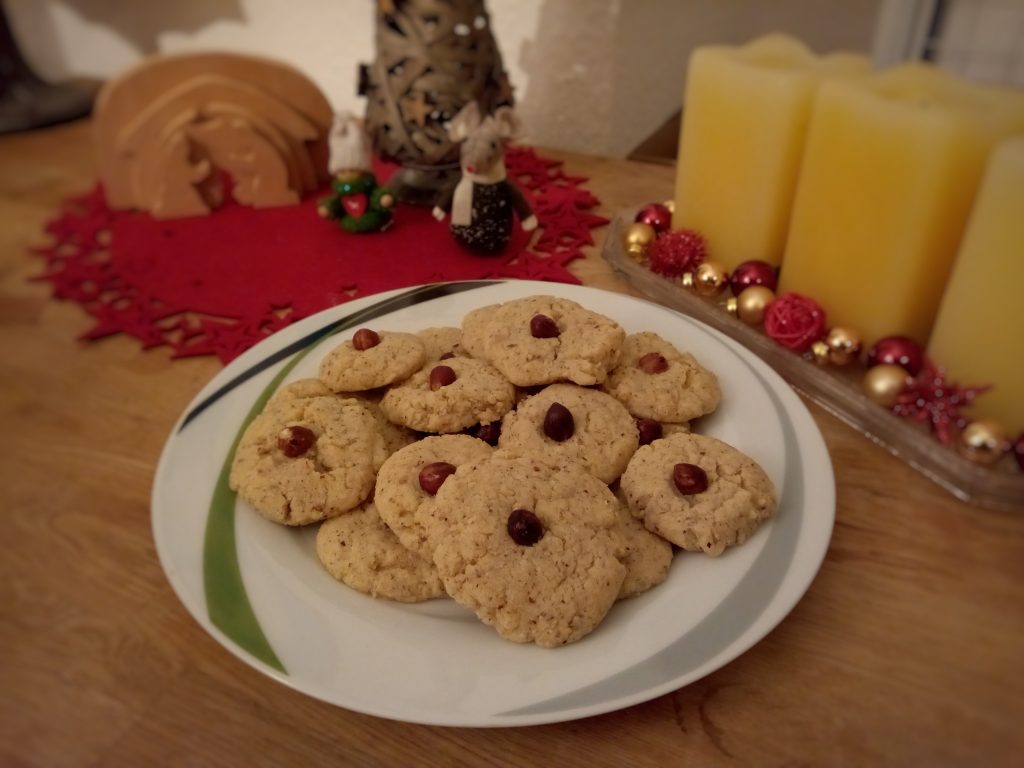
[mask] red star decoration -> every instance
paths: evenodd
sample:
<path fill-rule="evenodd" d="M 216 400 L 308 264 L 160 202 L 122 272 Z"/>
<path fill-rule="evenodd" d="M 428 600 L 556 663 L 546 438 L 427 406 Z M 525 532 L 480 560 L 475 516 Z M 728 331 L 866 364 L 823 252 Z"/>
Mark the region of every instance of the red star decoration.
<path fill-rule="evenodd" d="M 252 211 L 229 199 L 214 216 L 161 222 L 141 213 L 109 210 L 101 187 L 64 201 L 60 214 L 45 227 L 51 242 L 33 249 L 45 265 L 33 279 L 49 284 L 54 297 L 77 302 L 91 316 L 92 325 L 80 338 L 91 341 L 123 332 L 147 348 L 164 346 L 173 358 L 215 354 L 225 363 L 278 329 L 328 307 L 385 289 L 448 280 L 508 277 L 566 282 L 579 282 L 565 267 L 593 243 L 592 229 L 608 222 L 591 211 L 600 201 L 581 185 L 586 180 L 566 174 L 560 161 L 543 158 L 527 147 L 510 147 L 506 157 L 509 178 L 516 182 L 533 205 L 539 225 L 532 235 L 515 231 L 515 244 L 503 258 L 479 259 L 458 251 L 444 227 L 438 227 L 428 213 L 408 209 L 403 215 L 407 234 L 419 227 L 436 259 L 395 261 L 392 265 L 361 256 L 378 241 L 340 235 L 332 228 L 324 230 L 315 214 L 316 196 L 311 195 L 298 206 Z M 283 260 L 268 233 L 302 231 L 304 238 L 300 262 Z M 394 169 L 379 163 L 378 176 Z M 203 244 L 218 244 L 207 251 Z"/>
<path fill-rule="evenodd" d="M 951 428 L 962 429 L 968 423 L 968 419 L 960 413 L 960 409 L 970 404 L 977 396 L 991 387 L 985 386 L 963 387 L 946 380 L 944 371 L 927 360 L 924 368 L 900 396 L 892 409 L 893 413 L 903 418 L 929 423 L 932 431 L 940 442 L 948 445 L 952 437 Z"/>
<path fill-rule="evenodd" d="M 567 178 L 561 171 L 562 162 L 541 157 L 525 147 L 517 146 L 511 146 L 506 148 L 505 160 L 509 177 L 518 181 L 521 185 L 533 190 L 538 189 L 549 183 L 554 179 Z"/>

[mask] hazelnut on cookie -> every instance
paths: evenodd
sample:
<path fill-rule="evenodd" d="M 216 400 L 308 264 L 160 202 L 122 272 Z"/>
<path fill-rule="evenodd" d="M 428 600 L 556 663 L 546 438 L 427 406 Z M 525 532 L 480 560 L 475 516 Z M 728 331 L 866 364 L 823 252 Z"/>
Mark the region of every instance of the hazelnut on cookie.
<path fill-rule="evenodd" d="M 570 384 L 561 383 L 551 385 L 523 401 L 515 412 L 508 414 L 503 421 L 499 443 L 500 448 L 520 455 L 537 457 L 554 462 L 576 461 L 605 483 L 610 483 L 621 475 L 639 444 L 638 430 L 635 421 L 622 404 L 606 393 Z"/>
<path fill-rule="evenodd" d="M 774 486 L 762 468 L 749 457 L 724 442 L 702 435 L 679 433 L 640 448 L 633 457 L 621 479 L 621 490 L 633 515 L 642 520 L 647 528 L 684 549 L 718 556 L 728 548 L 742 543 L 766 520 L 774 515 L 777 505 Z"/>
<path fill-rule="evenodd" d="M 419 369 L 425 361 L 424 343 L 414 334 L 395 332 L 377 332 L 368 328 L 359 328 L 350 340 L 343 342 L 327 353 L 320 363 L 319 378 L 335 392 L 353 392 L 370 390 L 389 385 L 403 380 Z"/>
<path fill-rule="evenodd" d="M 555 465 L 533 459 L 502 456 L 500 452 L 487 459 L 462 466 L 446 480 L 431 503 L 433 512 L 427 520 L 429 539 L 434 548 L 434 560 L 447 593 L 507 639 L 553 647 L 576 641 L 595 629 L 617 599 L 627 570 L 617 558 L 624 545 L 619 535 L 618 502 L 605 485 L 575 464 Z"/>
<path fill-rule="evenodd" d="M 681 352 L 655 333 L 643 332 L 626 336 L 618 366 L 610 373 L 605 389 L 625 405 L 634 416 L 670 423 L 686 422 L 712 412 L 717 408 L 721 396 L 717 379 L 714 374 L 701 366 L 691 354 Z"/>

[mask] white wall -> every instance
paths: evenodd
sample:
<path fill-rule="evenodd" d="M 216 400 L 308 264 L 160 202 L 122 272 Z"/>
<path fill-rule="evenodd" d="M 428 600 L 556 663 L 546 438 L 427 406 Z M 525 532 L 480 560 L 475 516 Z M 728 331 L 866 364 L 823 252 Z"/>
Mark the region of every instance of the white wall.
<path fill-rule="evenodd" d="M 979 81 L 1024 87 L 1024 2 L 1020 0 L 954 0 L 947 8 L 945 21 L 941 37 L 937 44 L 936 59 L 940 65 Z"/>
<path fill-rule="evenodd" d="M 766 31 L 788 31 L 804 38 L 814 49 L 869 48 L 879 0 L 844 0 L 840 3 L 803 0 L 487 0 L 493 25 L 531 142 L 539 145 L 622 157 L 679 109 L 686 61 L 693 47 L 704 42 L 741 42 Z M 372 0 L 35 0 L 2 0 L 26 56 L 44 78 L 61 79 L 71 76 L 110 77 L 148 53 L 219 49 L 258 53 L 287 60 L 317 82 L 335 107 L 363 111 L 362 101 L 355 94 L 355 66 L 372 58 Z"/>

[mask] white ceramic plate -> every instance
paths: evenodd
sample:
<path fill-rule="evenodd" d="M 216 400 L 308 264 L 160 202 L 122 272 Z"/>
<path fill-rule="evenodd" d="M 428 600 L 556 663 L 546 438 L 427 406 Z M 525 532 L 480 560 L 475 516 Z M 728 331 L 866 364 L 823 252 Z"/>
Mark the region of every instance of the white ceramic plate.
<path fill-rule="evenodd" d="M 578 286 L 511 281 L 442 284 L 381 294 L 335 307 L 282 330 L 233 361 L 200 392 L 172 431 L 159 463 L 152 495 L 153 529 L 160 561 L 179 598 L 205 630 L 250 666 L 308 695 L 360 712 L 411 722 L 466 726 L 513 726 L 569 720 L 626 707 L 679 688 L 715 670 L 750 648 L 785 617 L 809 586 L 827 550 L 834 519 L 834 480 L 826 447 L 810 415 L 788 386 L 768 367 L 731 340 L 689 318 L 637 299 Z M 641 596 L 617 603 L 601 626 L 578 643 L 552 650 L 506 642 L 449 599 L 410 605 L 375 600 L 335 582 L 319 565 L 314 554 L 315 527 L 298 531 L 270 523 L 253 512 L 226 487 L 226 473 L 237 437 L 271 392 L 284 382 L 315 375 L 321 356 L 360 327 L 411 331 L 430 326 L 457 325 L 472 308 L 539 293 L 563 296 L 616 319 L 629 332 L 652 330 L 692 353 L 718 375 L 724 393 L 720 410 L 702 422 L 699 430 L 733 444 L 757 460 L 774 480 L 780 495 L 779 514 L 743 545 L 717 558 L 679 552 L 666 582 Z"/>

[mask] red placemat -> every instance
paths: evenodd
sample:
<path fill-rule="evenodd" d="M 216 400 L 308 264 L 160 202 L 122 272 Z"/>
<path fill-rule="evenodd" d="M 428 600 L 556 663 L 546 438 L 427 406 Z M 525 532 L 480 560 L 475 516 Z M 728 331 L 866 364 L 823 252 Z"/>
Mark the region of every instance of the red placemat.
<path fill-rule="evenodd" d="M 506 251 L 496 259 L 475 256 L 460 249 L 450 237 L 447 224 L 434 221 L 428 209 L 401 205 L 388 232 L 360 235 L 349 234 L 316 215 L 317 194 L 296 206 L 259 210 L 241 206 L 230 199 L 210 216 L 160 221 L 146 214 L 108 210 L 101 188 L 66 202 L 60 215 L 45 226 L 55 242 L 35 250 L 47 261 L 45 271 L 33 279 L 50 281 L 55 298 L 77 301 L 96 321 L 81 338 L 93 340 L 121 332 L 137 338 L 145 348 L 167 344 L 176 358 L 214 353 L 225 363 L 276 330 L 323 309 L 357 297 L 404 286 L 453 280 L 508 277 L 578 283 L 564 267 L 582 254 L 581 247 L 593 244 L 590 230 L 608 221 L 590 212 L 600 201 L 582 186 L 586 179 L 565 174 L 558 162 L 538 157 L 530 148 L 509 147 L 506 158 L 510 178 L 517 180 L 538 216 L 539 228 L 532 236 L 517 229 Z M 377 178 L 388 178 L 395 168 L 380 165 Z"/>

